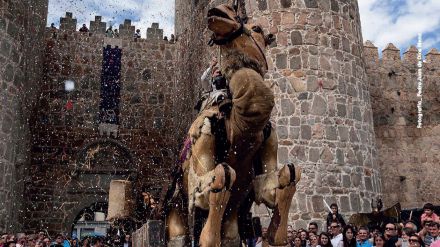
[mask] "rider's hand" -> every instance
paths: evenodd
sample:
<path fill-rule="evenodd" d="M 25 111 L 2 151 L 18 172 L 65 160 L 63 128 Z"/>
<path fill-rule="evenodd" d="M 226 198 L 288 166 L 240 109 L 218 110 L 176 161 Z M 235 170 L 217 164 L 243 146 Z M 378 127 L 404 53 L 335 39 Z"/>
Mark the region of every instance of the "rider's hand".
<path fill-rule="evenodd" d="M 216 57 L 213 57 L 210 64 L 211 68 L 212 68 L 217 65 L 218 62 Z"/>

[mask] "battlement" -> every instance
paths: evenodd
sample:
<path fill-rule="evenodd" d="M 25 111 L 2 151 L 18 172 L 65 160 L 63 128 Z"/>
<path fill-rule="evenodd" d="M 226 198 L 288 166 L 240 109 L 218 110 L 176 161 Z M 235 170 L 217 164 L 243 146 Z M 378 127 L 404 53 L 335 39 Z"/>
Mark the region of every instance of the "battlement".
<path fill-rule="evenodd" d="M 371 67 L 378 66 L 381 64 L 389 65 L 395 63 L 404 63 L 412 65 L 417 65 L 418 61 L 418 50 L 416 46 L 412 45 L 403 53 L 403 57 L 401 57 L 401 50 L 392 43 L 389 43 L 382 51 L 380 58 L 378 49 L 371 41 L 367 40 L 364 44 L 364 52 L 366 64 Z M 433 48 L 425 54 L 424 64 L 440 65 L 440 52 L 435 48 Z"/>
<path fill-rule="evenodd" d="M 147 28 L 146 38 L 136 38 L 135 35 L 137 28 L 133 25 L 131 19 L 125 19 L 123 23 L 119 25 L 119 29 L 113 29 L 114 33 L 113 35 L 106 34 L 108 27 L 107 22 L 102 22 L 102 16 L 95 16 L 94 20 L 90 21 L 89 28 L 88 32 L 79 32 L 77 25 L 77 20 L 74 16 L 72 12 L 66 12 L 65 17 L 60 17 L 60 25 L 59 29 L 49 28 L 46 29 L 49 37 L 56 37 L 60 34 L 62 34 L 64 38 L 66 34 L 73 33 L 79 33 L 86 34 L 90 36 L 104 35 L 108 38 L 121 39 L 135 39 L 136 41 L 149 40 L 161 41 L 163 40 L 166 42 L 173 43 L 175 42 L 174 35 L 169 38 L 165 36 L 163 29 L 159 28 L 159 23 L 152 23 L 151 27 Z"/>

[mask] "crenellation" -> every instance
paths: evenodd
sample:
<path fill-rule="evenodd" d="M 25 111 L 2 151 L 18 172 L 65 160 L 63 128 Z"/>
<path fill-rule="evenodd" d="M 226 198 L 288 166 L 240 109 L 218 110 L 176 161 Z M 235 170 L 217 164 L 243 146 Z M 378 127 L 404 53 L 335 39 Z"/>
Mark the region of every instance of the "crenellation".
<path fill-rule="evenodd" d="M 60 20 L 60 30 L 63 31 L 68 31 L 75 32 L 77 27 L 77 19 L 75 18 L 73 18 L 73 13 L 67 11 L 65 17 L 61 17 Z"/>
<path fill-rule="evenodd" d="M 160 29 L 159 27 L 159 23 L 152 23 L 152 25 L 151 27 L 147 29 L 147 39 L 156 40 L 162 40 L 163 38 L 163 29 Z"/>
<path fill-rule="evenodd" d="M 440 53 L 436 48 L 432 48 L 426 55 L 426 63 L 437 65 L 440 65 Z"/>
<path fill-rule="evenodd" d="M 377 66 L 379 63 L 379 56 L 378 49 L 371 41 L 367 40 L 364 44 L 364 59 L 366 63 L 367 66 Z"/>
<path fill-rule="evenodd" d="M 386 62 L 384 63 L 391 62 L 400 61 L 401 57 L 400 56 L 400 51 L 393 43 L 389 43 L 384 49 L 382 52 L 382 62 Z"/>
<path fill-rule="evenodd" d="M 90 32 L 93 33 L 97 33 L 104 34 L 106 30 L 107 24 L 106 22 L 102 22 L 102 16 L 95 16 L 95 20 L 94 21 L 90 21 Z"/>
<path fill-rule="evenodd" d="M 131 20 L 129 19 L 125 19 L 123 24 L 120 24 L 119 29 L 119 37 L 124 38 L 132 38 L 135 33 L 136 27 L 131 25 Z"/>
<path fill-rule="evenodd" d="M 418 60 L 418 50 L 416 46 L 412 45 L 403 53 L 403 61 L 408 63 L 411 64 L 417 64 Z"/>

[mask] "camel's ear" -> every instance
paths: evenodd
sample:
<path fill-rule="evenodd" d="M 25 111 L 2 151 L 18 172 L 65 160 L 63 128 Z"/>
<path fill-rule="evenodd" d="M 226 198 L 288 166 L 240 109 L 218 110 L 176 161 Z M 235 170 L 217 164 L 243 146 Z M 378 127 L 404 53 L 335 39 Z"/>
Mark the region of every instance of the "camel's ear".
<path fill-rule="evenodd" d="M 268 46 L 273 43 L 276 39 L 274 35 L 273 34 L 269 34 L 265 36 L 266 47 L 267 46 Z"/>

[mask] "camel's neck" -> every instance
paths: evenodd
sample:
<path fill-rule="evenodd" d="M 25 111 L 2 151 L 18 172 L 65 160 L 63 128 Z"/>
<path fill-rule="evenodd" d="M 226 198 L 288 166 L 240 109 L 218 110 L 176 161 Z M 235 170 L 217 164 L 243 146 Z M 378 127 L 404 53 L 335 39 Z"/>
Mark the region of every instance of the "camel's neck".
<path fill-rule="evenodd" d="M 244 54 L 236 49 L 222 49 L 222 53 L 221 68 L 223 75 L 229 80 L 235 72 L 243 68 L 248 68 L 254 70 L 258 73 L 264 78 L 265 73 L 262 65 L 256 60 Z"/>

